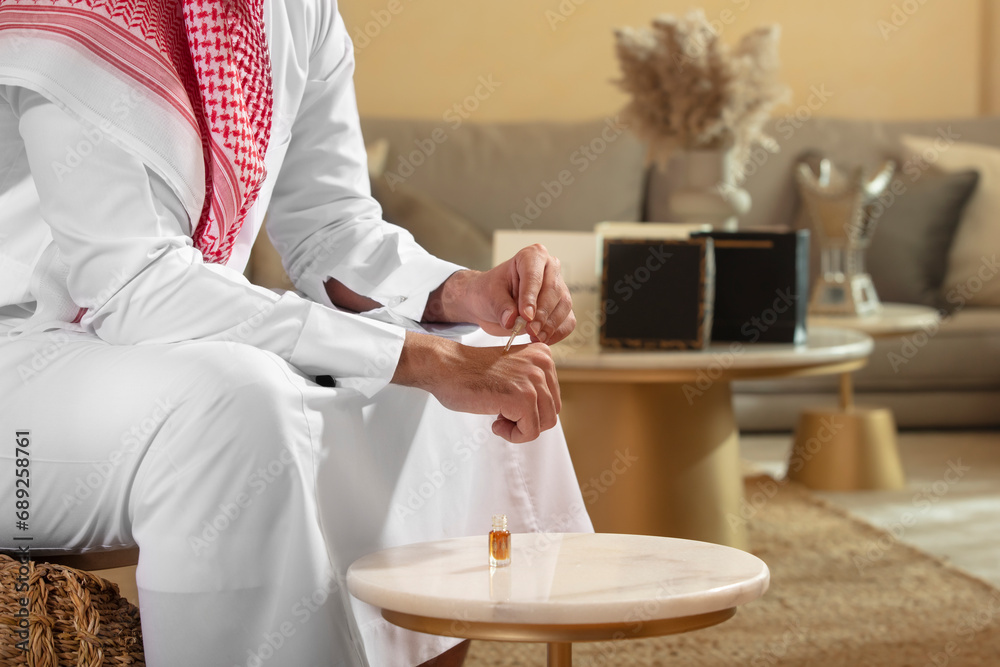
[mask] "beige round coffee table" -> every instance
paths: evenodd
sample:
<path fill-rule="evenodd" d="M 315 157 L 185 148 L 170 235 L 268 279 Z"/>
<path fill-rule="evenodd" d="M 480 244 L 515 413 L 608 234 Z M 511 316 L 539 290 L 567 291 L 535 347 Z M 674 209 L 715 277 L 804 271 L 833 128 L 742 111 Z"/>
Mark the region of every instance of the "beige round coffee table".
<path fill-rule="evenodd" d="M 737 607 L 760 597 L 769 587 L 769 572 L 765 563 L 751 554 L 723 546 L 686 540 L 635 535 L 533 533 L 512 535 L 512 560 L 508 567 L 489 568 L 487 535 L 408 545 L 379 551 L 356 560 L 347 571 L 347 588 L 354 597 L 380 608 L 385 620 L 414 631 L 454 637 L 500 641 L 548 643 L 548 666 L 571 666 L 571 642 L 604 641 L 674 634 L 716 625 L 734 616 Z"/>
<path fill-rule="evenodd" d="M 788 468 L 788 477 L 811 488 L 823 490 L 895 490 L 905 487 L 905 477 L 898 452 L 896 424 L 891 411 L 886 408 L 859 407 L 855 405 L 851 371 L 840 375 L 840 403 L 837 409 L 814 408 L 803 411 L 796 428 Z M 866 316 L 809 315 L 808 328 L 838 326 L 862 332 L 874 338 L 896 337 L 936 327 L 940 324 L 940 314 L 933 308 L 919 305 L 884 303 L 880 312 Z"/>
<path fill-rule="evenodd" d="M 845 329 L 813 328 L 806 345 L 720 343 L 700 351 L 641 351 L 554 347 L 563 401 L 562 423 L 587 508 L 597 531 L 678 537 L 746 548 L 746 521 L 737 427 L 733 411 L 730 384 L 734 379 L 794 377 L 854 371 L 865 364 L 873 346 L 869 335 Z"/>

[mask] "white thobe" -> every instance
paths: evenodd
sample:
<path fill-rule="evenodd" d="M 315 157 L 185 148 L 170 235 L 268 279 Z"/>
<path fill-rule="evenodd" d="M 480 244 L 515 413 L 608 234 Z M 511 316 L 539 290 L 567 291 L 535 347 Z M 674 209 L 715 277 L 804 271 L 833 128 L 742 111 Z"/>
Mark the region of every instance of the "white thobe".
<path fill-rule="evenodd" d="M 425 254 L 405 231 L 382 222 L 368 185 L 352 83 L 353 51 L 334 2 L 266 2 L 276 101 L 264 187 L 226 266 L 207 266 L 192 246 L 188 208 L 158 169 L 43 90 L 0 75 L 0 334 L 0 433 L 30 430 L 32 442 L 30 538 L 35 549 L 82 551 L 140 545 L 139 586 L 147 662 L 151 665 L 358 665 L 362 642 L 371 664 L 400 665 L 424 661 L 449 644 L 393 628 L 343 591 L 342 573 L 354 558 L 379 547 L 451 536 L 486 533 L 491 513 L 506 511 L 515 530 L 588 530 L 590 526 L 559 428 L 526 445 L 510 446 L 491 434 L 492 417 L 451 413 L 423 391 L 389 385 L 402 346 L 403 328 L 331 308 L 322 283 L 331 277 L 385 305 L 382 320 L 420 319 L 429 292 L 458 267 Z M 273 240 L 299 293 L 275 294 L 247 283 L 240 274 L 265 211 Z M 0 498 L 14 497 L 13 449 L 1 449 Z M 337 388 L 317 387 L 314 375 L 335 376 Z M 472 344 L 497 344 L 480 332 L 465 339 Z M 11 531 L 1 532 L 0 548 L 12 548 Z M 69 323 L 79 308 L 87 310 L 78 324 Z"/>

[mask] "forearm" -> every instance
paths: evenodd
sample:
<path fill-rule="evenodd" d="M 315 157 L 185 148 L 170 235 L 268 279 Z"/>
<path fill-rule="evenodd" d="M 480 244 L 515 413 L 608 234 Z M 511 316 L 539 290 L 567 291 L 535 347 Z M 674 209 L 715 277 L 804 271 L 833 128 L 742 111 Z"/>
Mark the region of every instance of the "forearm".
<path fill-rule="evenodd" d="M 333 304 L 343 309 L 358 313 L 376 309 L 384 305 L 376 301 L 361 295 L 348 288 L 342 283 L 336 279 L 330 278 L 324 284 L 325 291 Z"/>
<path fill-rule="evenodd" d="M 420 322 L 448 323 L 469 322 L 467 311 L 463 305 L 468 290 L 469 274 L 473 271 L 460 271 L 453 274 L 429 294 Z M 340 308 L 359 313 L 376 309 L 384 306 L 384 304 L 355 292 L 336 279 L 330 278 L 323 285 L 331 302 Z"/>

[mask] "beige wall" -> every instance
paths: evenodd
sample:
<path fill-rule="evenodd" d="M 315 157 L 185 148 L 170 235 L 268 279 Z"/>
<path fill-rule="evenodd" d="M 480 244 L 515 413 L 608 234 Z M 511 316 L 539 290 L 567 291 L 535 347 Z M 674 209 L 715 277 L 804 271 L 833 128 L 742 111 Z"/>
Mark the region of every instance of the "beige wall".
<path fill-rule="evenodd" d="M 984 65 L 981 72 L 981 85 L 982 89 L 981 110 L 983 114 L 1000 114 L 1000 4 L 993 0 L 982 0 L 984 10 L 982 28 L 982 52 Z"/>
<path fill-rule="evenodd" d="M 610 81 L 617 76 L 612 31 L 616 26 L 644 26 L 658 13 L 683 12 L 696 3 L 669 0 L 341 0 L 341 10 L 355 43 L 358 64 L 356 78 L 360 111 L 366 115 L 442 118 L 449 109 L 481 121 L 590 118 L 614 113 L 626 101 Z M 991 37 L 1000 34 L 1000 6 L 987 11 L 985 0 L 701 0 L 708 18 L 720 20 L 723 38 L 732 44 L 746 31 L 760 24 L 777 23 L 783 27 L 782 47 L 783 77 L 793 90 L 794 102 L 777 113 L 790 113 L 809 98 L 812 87 L 823 87 L 832 94 L 817 113 L 850 117 L 917 118 L 975 115 L 984 111 L 1000 112 L 1000 87 L 993 82 L 1000 73 L 1000 45 Z"/>

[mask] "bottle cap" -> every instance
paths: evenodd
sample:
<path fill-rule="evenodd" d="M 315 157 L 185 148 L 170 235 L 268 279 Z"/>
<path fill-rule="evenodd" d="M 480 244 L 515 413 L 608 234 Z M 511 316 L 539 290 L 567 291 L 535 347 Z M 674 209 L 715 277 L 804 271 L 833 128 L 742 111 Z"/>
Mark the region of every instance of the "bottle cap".
<path fill-rule="evenodd" d="M 493 530 L 507 530 L 507 518 L 505 514 L 494 514 L 492 517 L 492 526 Z"/>

